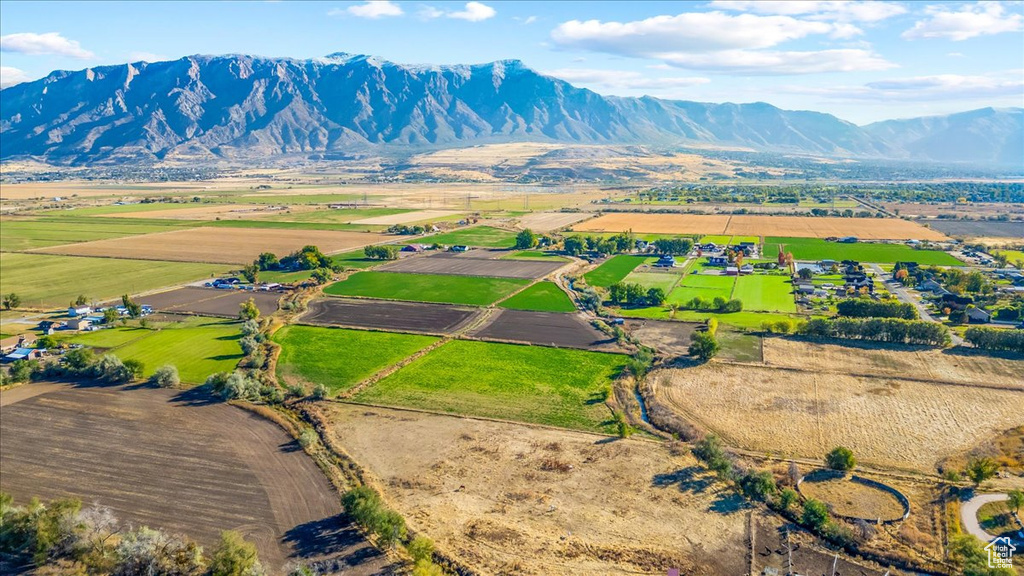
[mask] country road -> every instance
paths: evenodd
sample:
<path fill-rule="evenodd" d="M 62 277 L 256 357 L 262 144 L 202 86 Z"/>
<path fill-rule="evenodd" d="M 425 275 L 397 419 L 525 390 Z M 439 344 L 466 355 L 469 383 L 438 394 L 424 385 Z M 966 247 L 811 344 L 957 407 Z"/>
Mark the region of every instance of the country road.
<path fill-rule="evenodd" d="M 931 315 L 926 306 L 918 299 L 913 297 L 908 289 L 898 282 L 890 283 L 886 282 L 886 289 L 895 294 L 900 301 L 911 304 L 917 309 L 921 319 L 934 322 L 940 322 L 940 320 Z M 879 279 L 893 278 L 887 273 L 877 264 L 868 264 Z M 963 339 L 954 332 L 951 334 L 952 344 L 958 346 L 964 343 Z"/>

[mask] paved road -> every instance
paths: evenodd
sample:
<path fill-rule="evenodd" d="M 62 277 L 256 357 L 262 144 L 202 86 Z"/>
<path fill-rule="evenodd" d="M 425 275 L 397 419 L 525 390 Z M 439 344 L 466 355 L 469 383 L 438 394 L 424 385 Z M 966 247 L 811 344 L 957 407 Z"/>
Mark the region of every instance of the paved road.
<path fill-rule="evenodd" d="M 991 541 L 994 537 L 981 528 L 977 518 L 977 513 L 981 506 L 987 503 L 1003 501 L 1007 499 L 1009 495 L 1002 493 L 995 494 L 979 494 L 961 504 L 961 519 L 966 531 L 985 542 Z"/>
<path fill-rule="evenodd" d="M 932 316 L 925 305 L 918 298 L 914 298 L 908 289 L 898 282 L 894 283 L 885 282 L 886 289 L 897 296 L 902 302 L 909 303 L 917 309 L 921 319 L 934 322 L 942 322 L 939 319 Z M 878 264 L 868 264 L 879 279 L 890 279 L 893 277 L 884 271 Z M 964 342 L 962 338 L 955 333 L 951 333 L 951 337 L 953 345 L 962 345 Z"/>

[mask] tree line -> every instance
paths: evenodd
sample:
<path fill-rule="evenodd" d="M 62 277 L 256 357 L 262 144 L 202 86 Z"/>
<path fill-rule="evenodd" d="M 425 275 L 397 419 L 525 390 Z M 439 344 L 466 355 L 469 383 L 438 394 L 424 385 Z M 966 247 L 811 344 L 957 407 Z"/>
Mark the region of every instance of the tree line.
<path fill-rule="evenodd" d="M 837 305 L 837 311 L 840 316 L 866 318 L 872 317 L 881 318 L 898 318 L 906 320 L 915 320 L 919 319 L 918 311 L 912 304 L 895 301 L 887 301 L 881 302 L 863 298 L 853 298 L 840 301 Z"/>
<path fill-rule="evenodd" d="M 977 327 L 971 327 L 966 330 L 964 337 L 967 342 L 979 349 L 995 351 L 1007 351 L 1024 353 L 1024 330 L 1000 329 Z"/>
<path fill-rule="evenodd" d="M 938 346 L 948 346 L 951 342 L 950 330 L 945 326 L 934 322 L 915 320 L 907 320 L 896 318 L 871 318 L 865 319 L 840 317 L 832 319 L 820 318 L 813 318 L 805 322 L 797 329 L 797 333 L 814 338 L 828 338 L 849 339 L 893 343 Z"/>

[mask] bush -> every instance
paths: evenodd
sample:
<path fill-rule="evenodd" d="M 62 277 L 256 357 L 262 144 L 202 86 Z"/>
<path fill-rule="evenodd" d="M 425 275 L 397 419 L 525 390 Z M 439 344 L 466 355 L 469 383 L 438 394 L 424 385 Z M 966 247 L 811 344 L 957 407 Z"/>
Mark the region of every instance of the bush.
<path fill-rule="evenodd" d="M 351 490 L 342 497 L 342 504 L 346 512 L 351 516 L 353 520 L 378 537 L 378 542 L 385 547 L 393 546 L 406 537 L 406 529 L 404 520 L 401 516 L 385 507 L 378 493 L 368 486 L 361 486 Z"/>
<path fill-rule="evenodd" d="M 329 392 L 327 388 L 322 384 L 318 384 L 314 387 L 311 395 L 313 399 L 318 400 L 324 399 L 328 397 Z"/>
<path fill-rule="evenodd" d="M 135 359 L 128 359 L 123 362 L 125 368 L 129 371 L 131 380 L 141 379 L 145 370 L 145 366 L 142 361 Z"/>
<path fill-rule="evenodd" d="M 741 490 L 746 497 L 753 500 L 766 501 L 776 494 L 778 490 L 774 478 L 770 472 L 766 471 L 751 471 L 741 477 L 739 483 Z"/>
<path fill-rule="evenodd" d="M 121 383 L 131 381 L 133 374 L 131 369 L 124 364 L 116 355 L 110 354 L 106 354 L 91 366 L 91 373 L 93 377 L 111 383 Z"/>
<path fill-rule="evenodd" d="M 178 386 L 180 383 L 180 379 L 178 371 L 176 367 L 172 365 L 164 365 L 156 370 L 150 380 L 154 384 L 163 388 L 170 388 Z"/>
<path fill-rule="evenodd" d="M 309 428 L 305 428 L 300 434 L 298 438 L 298 443 L 303 449 L 307 448 L 313 444 L 317 439 L 317 435 L 315 431 Z"/>
<path fill-rule="evenodd" d="M 825 458 L 825 462 L 828 467 L 833 470 L 844 471 L 852 470 L 856 464 L 856 460 L 853 453 L 850 449 L 841 446 L 835 448 L 828 453 Z"/>
<path fill-rule="evenodd" d="M 255 338 L 258 333 L 259 335 L 260 329 L 259 322 L 253 319 L 249 319 L 244 322 L 241 328 L 241 332 L 243 336 L 251 336 Z"/>
<path fill-rule="evenodd" d="M 394 260 L 398 258 L 398 248 L 392 245 L 380 245 L 376 246 L 366 246 L 364 249 L 365 258 L 377 260 Z"/>
<path fill-rule="evenodd" d="M 703 362 L 708 361 L 718 353 L 720 347 L 714 335 L 709 331 L 703 332 L 694 332 L 691 336 L 692 341 L 689 350 L 690 355 L 694 356 Z"/>
<path fill-rule="evenodd" d="M 829 515 L 828 510 L 825 504 L 815 499 L 807 499 L 804 504 L 801 519 L 803 523 L 819 531 L 829 523 Z"/>
<path fill-rule="evenodd" d="M 220 543 L 214 551 L 211 558 L 210 571 L 211 576 L 253 576 L 263 573 L 258 557 L 255 545 L 245 541 L 239 533 L 234 531 L 225 531 L 221 533 Z"/>

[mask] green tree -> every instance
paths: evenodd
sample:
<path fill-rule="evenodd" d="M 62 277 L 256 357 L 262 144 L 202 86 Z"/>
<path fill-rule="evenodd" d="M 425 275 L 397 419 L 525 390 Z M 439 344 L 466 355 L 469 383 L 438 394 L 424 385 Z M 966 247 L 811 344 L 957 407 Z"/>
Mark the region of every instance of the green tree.
<path fill-rule="evenodd" d="M 254 299 L 251 296 L 249 299 L 241 303 L 239 317 L 243 320 L 257 320 L 260 316 L 260 312 L 258 307 L 255 303 Z"/>
<path fill-rule="evenodd" d="M 807 280 L 811 279 L 813 276 L 813 271 L 809 268 L 802 268 L 796 273 L 800 279 Z"/>
<path fill-rule="evenodd" d="M 985 457 L 981 458 L 973 458 L 969 461 L 965 470 L 965 475 L 977 486 L 994 476 L 998 469 L 998 464 L 990 458 Z"/>
<path fill-rule="evenodd" d="M 660 287 L 653 287 L 648 290 L 645 298 L 648 305 L 653 306 L 660 306 L 665 302 L 666 296 L 664 289 Z"/>
<path fill-rule="evenodd" d="M 783 510 L 787 510 L 799 499 L 797 492 L 789 487 L 780 492 L 778 503 L 780 508 Z"/>
<path fill-rule="evenodd" d="M 59 345 L 56 339 L 52 336 L 48 335 L 44 335 L 36 341 L 36 347 L 42 349 L 50 349 L 57 348 Z"/>
<path fill-rule="evenodd" d="M 123 365 L 130 375 L 130 379 L 134 380 L 142 378 L 144 371 L 144 364 L 142 361 L 135 359 L 128 359 L 123 362 Z"/>
<path fill-rule="evenodd" d="M 180 383 L 180 379 L 178 371 L 176 367 L 172 365 L 164 365 L 157 369 L 151 378 L 152 383 L 164 388 L 171 388 L 176 386 Z"/>
<path fill-rule="evenodd" d="M 259 280 L 259 274 L 260 270 L 258 266 L 254 263 L 244 266 L 241 271 L 242 276 L 249 282 L 256 284 Z"/>
<path fill-rule="evenodd" d="M 745 496 L 751 499 L 761 501 L 766 501 L 770 498 L 775 495 L 778 489 L 775 481 L 772 475 L 769 471 L 753 471 L 743 476 L 740 480 L 740 487 Z"/>
<path fill-rule="evenodd" d="M 852 470 L 856 464 L 856 460 L 854 454 L 850 449 L 841 446 L 833 449 L 826 455 L 825 460 L 826 465 L 832 470 L 845 471 Z"/>
<path fill-rule="evenodd" d="M 825 504 L 815 499 L 809 499 L 805 501 L 801 518 L 803 523 L 810 526 L 816 530 L 820 530 L 828 524 L 829 520 L 829 515 L 828 510 Z"/>
<path fill-rule="evenodd" d="M 119 314 L 116 308 L 112 307 L 107 307 L 109 308 L 104 309 L 103 316 L 103 324 L 112 324 L 116 322 L 119 318 Z"/>
<path fill-rule="evenodd" d="M 96 360 L 93 351 L 88 348 L 78 348 L 68 351 L 63 357 L 64 363 L 72 372 L 76 373 L 88 370 Z"/>
<path fill-rule="evenodd" d="M 691 336 L 691 344 L 689 348 L 690 355 L 694 356 L 702 362 L 706 362 L 715 356 L 718 352 L 720 348 L 718 341 L 712 333 L 706 332 L 694 332 Z"/>
<path fill-rule="evenodd" d="M 219 544 L 211 556 L 210 571 L 211 576 L 249 576 L 262 573 L 255 545 L 245 541 L 239 532 L 232 531 L 223 531 L 221 535 Z"/>
<path fill-rule="evenodd" d="M 1020 490 L 1012 490 L 1008 492 L 1007 506 L 1015 513 L 1019 513 L 1021 507 L 1024 506 L 1024 491 Z"/>
<path fill-rule="evenodd" d="M 563 248 L 566 253 L 573 256 L 577 256 L 584 251 L 584 242 L 580 237 L 576 236 L 566 237 L 563 244 Z"/>
<path fill-rule="evenodd" d="M 3 308 L 9 310 L 13 308 L 17 308 L 21 303 L 21 297 L 16 293 L 12 292 L 3 296 L 2 302 Z"/>
<path fill-rule="evenodd" d="M 539 241 L 537 235 L 533 233 L 530 229 L 524 229 L 517 234 L 515 247 L 518 249 L 530 249 L 536 247 Z"/>
<path fill-rule="evenodd" d="M 122 297 L 122 302 L 123 306 L 127 309 L 128 315 L 132 318 L 137 318 L 141 316 L 142 310 L 141 305 L 132 300 L 129 295 L 125 294 Z"/>
<path fill-rule="evenodd" d="M 279 265 L 278 259 L 275 254 L 269 252 L 265 252 L 260 254 L 254 262 L 260 270 L 266 271 L 275 269 Z"/>
<path fill-rule="evenodd" d="M 311 277 L 314 282 L 318 285 L 325 284 L 333 279 L 333 273 L 331 269 L 327 268 L 317 268 L 312 272 Z"/>
<path fill-rule="evenodd" d="M 965 576 L 1012 576 L 1016 573 L 1011 569 L 989 568 L 988 563 L 988 555 L 984 548 L 984 543 L 972 535 L 966 534 L 950 537 L 949 546 L 949 556 L 960 569 L 960 573 Z"/>
<path fill-rule="evenodd" d="M 74 307 L 80 307 L 85 306 L 89 303 L 89 299 L 84 295 L 79 295 L 74 302 Z"/>

